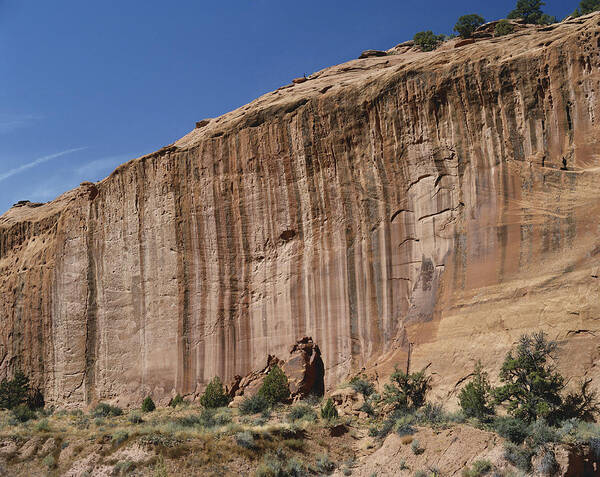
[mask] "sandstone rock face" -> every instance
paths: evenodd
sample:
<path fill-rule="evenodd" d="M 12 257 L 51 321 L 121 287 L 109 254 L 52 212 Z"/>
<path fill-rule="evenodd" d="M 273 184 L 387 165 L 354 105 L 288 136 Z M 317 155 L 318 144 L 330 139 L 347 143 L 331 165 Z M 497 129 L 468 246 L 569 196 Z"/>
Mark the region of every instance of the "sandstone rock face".
<path fill-rule="evenodd" d="M 261 368 L 267 355 L 283 356 L 301 336 L 312 336 L 322 352 L 327 387 L 339 381 L 353 370 L 372 366 L 385 375 L 396 362 L 404 366 L 408 343 L 414 343 L 412 361 L 417 369 L 431 363 L 436 394 L 450 396 L 478 357 L 493 372 L 512 343 L 525 331 L 544 329 L 564 345 L 563 371 L 600 380 L 598 333 L 600 329 L 600 188 L 599 15 L 593 15 L 547 27 L 533 27 L 505 37 L 483 40 L 455 49 L 452 40 L 433 53 L 420 53 L 407 44 L 384 56 L 356 60 L 312 74 L 305 82 L 289 85 L 196 129 L 172 145 L 119 167 L 110 177 L 96 184 L 87 183 L 46 205 L 15 207 L 0 218 L 0 376 L 21 367 L 43 388 L 47 402 L 82 405 L 102 399 L 138 402 L 147 393 L 166 401 L 173 393 L 194 394 L 217 374 L 225 381 Z"/>

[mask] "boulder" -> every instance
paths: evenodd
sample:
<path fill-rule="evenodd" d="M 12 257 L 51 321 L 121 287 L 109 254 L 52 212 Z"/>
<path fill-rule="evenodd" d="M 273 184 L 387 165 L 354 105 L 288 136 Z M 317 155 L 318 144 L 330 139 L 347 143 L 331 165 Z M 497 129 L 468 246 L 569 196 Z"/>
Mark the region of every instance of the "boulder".
<path fill-rule="evenodd" d="M 359 57 L 359 59 L 363 59 L 367 58 L 376 57 L 386 56 L 388 52 L 379 50 L 370 49 L 362 52 L 362 53 Z"/>

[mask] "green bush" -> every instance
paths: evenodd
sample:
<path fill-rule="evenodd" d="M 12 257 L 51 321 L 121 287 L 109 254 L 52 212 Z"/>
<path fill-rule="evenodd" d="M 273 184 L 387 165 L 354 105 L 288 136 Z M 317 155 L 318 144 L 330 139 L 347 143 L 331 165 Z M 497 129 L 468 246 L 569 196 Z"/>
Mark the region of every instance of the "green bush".
<path fill-rule="evenodd" d="M 498 417 L 494 422 L 494 427 L 497 433 L 501 436 L 516 444 L 520 444 L 529 436 L 529 429 L 527 423 L 517 418 L 505 417 Z"/>
<path fill-rule="evenodd" d="M 55 459 L 53 455 L 47 455 L 42 461 L 42 462 L 48 469 L 52 469 L 56 467 L 56 463 Z"/>
<path fill-rule="evenodd" d="M 488 460 L 479 460 L 472 463 L 471 468 L 462 470 L 462 477 L 480 477 L 489 473 L 493 470 L 493 464 Z"/>
<path fill-rule="evenodd" d="M 50 427 L 49 422 L 47 419 L 41 419 L 36 425 L 36 431 L 41 432 L 48 432 L 50 431 Z"/>
<path fill-rule="evenodd" d="M 200 399 L 201 405 L 206 408 L 216 408 L 228 406 L 230 400 L 228 395 L 226 394 L 222 383 L 219 377 L 215 377 L 210 381 Z"/>
<path fill-rule="evenodd" d="M 263 396 L 271 405 L 286 401 L 289 397 L 289 388 L 287 376 L 284 373 L 279 366 L 275 365 L 271 369 L 266 377 L 265 377 L 258 394 Z"/>
<path fill-rule="evenodd" d="M 316 420 L 317 416 L 315 411 L 310 406 L 303 404 L 294 405 L 290 410 L 287 415 L 287 419 L 293 422 L 299 420 Z"/>
<path fill-rule="evenodd" d="M 413 38 L 414 43 L 419 46 L 422 51 L 426 52 L 435 50 L 439 44 L 443 42 L 445 38 L 444 35 L 435 35 L 431 30 L 416 33 Z"/>
<path fill-rule="evenodd" d="M 351 379 L 349 383 L 351 388 L 360 393 L 365 397 L 365 399 L 372 395 L 375 391 L 375 388 L 372 382 L 368 380 L 366 374 L 361 376 L 356 376 Z"/>
<path fill-rule="evenodd" d="M 239 409 L 240 413 L 245 415 L 254 414 L 260 413 L 266 411 L 269 407 L 269 403 L 265 397 L 259 394 L 253 396 L 245 398 L 240 402 Z"/>
<path fill-rule="evenodd" d="M 531 465 L 531 459 L 534 453 L 528 448 L 524 448 L 512 443 L 507 443 L 504 448 L 504 458 L 510 463 L 521 470 L 525 472 L 529 472 Z"/>
<path fill-rule="evenodd" d="M 484 23 L 485 23 L 485 19 L 479 15 L 475 14 L 471 14 L 467 15 L 460 16 L 454 27 L 454 31 L 455 31 L 463 38 L 470 38 L 475 30 Z"/>
<path fill-rule="evenodd" d="M 514 32 L 514 25 L 507 20 L 506 19 L 502 19 L 496 24 L 494 32 L 496 37 L 510 34 Z"/>
<path fill-rule="evenodd" d="M 121 430 L 116 432 L 111 436 L 112 445 L 116 447 L 119 446 L 126 441 L 129 437 L 129 434 L 125 431 Z"/>
<path fill-rule="evenodd" d="M 25 404 L 21 404 L 16 407 L 12 409 L 12 414 L 15 419 L 20 422 L 26 422 L 36 418 L 36 413 L 32 410 Z"/>
<path fill-rule="evenodd" d="M 155 404 L 151 397 L 149 396 L 148 396 L 143 400 L 141 408 L 142 412 L 146 413 L 153 412 L 156 408 Z"/>
<path fill-rule="evenodd" d="M 96 418 L 103 417 L 114 417 L 119 416 L 123 414 L 123 410 L 119 407 L 111 405 L 106 403 L 100 403 L 92 410 L 92 416 Z"/>
<path fill-rule="evenodd" d="M 556 442 L 560 440 L 560 437 L 556 429 L 549 426 L 544 420 L 539 420 L 534 423 L 530 425 L 528 430 L 529 440 L 530 444 L 535 448 L 541 447 L 548 443 L 552 442 Z"/>
<path fill-rule="evenodd" d="M 494 414 L 492 388 L 490 384 L 487 372 L 484 371 L 480 361 L 478 361 L 475 366 L 472 379 L 466 385 L 459 393 L 459 402 L 462 409 L 467 417 L 474 417 L 483 420 Z"/>
<path fill-rule="evenodd" d="M 424 405 L 428 391 L 431 389 L 431 377 L 426 375 L 424 370 L 415 373 L 407 374 L 397 368 L 390 378 L 391 383 L 384 386 L 384 401 L 393 405 L 395 409 L 400 409 L 419 408 Z"/>
<path fill-rule="evenodd" d="M 321 418 L 330 421 L 337 418 L 338 416 L 338 412 L 332 398 L 329 398 L 326 403 L 324 407 L 321 408 Z"/>
<path fill-rule="evenodd" d="M 26 404 L 30 399 L 30 395 L 31 391 L 29 383 L 29 378 L 21 371 L 19 370 L 15 372 L 13 379 L 10 380 L 4 379 L 0 382 L 0 408 L 5 409 L 13 409 L 22 404 Z M 42 408 L 43 406 L 43 396 L 42 398 Z"/>
<path fill-rule="evenodd" d="M 181 405 L 185 403 L 185 402 L 181 395 L 179 394 L 178 394 L 169 402 L 169 406 L 173 408 L 175 408 L 179 405 Z"/>

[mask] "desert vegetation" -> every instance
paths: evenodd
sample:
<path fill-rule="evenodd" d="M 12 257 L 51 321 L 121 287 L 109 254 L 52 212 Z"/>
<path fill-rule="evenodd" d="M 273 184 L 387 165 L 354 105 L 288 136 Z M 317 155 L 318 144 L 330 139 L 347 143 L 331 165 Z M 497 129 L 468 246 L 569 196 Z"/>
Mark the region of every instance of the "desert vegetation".
<path fill-rule="evenodd" d="M 498 434 L 505 442 L 502 458 L 506 465 L 524 472 L 535 471 L 542 475 L 553 475 L 557 468 L 556 445 L 583 446 L 600 461 L 600 426 L 594 422 L 600 410 L 597 397 L 590 381 L 584 381 L 571 389 L 567 381 L 557 370 L 558 344 L 541 332 L 522 336 L 506 356 L 500 370 L 486 370 L 480 361 L 457 395 L 458 411 L 448 412 L 443 405 L 429 399 L 433 380 L 427 369 L 409 373 L 397 368 L 380 388 L 365 374 L 356 375 L 339 391 L 324 399 L 314 396 L 298 402 L 290 403 L 287 377 L 281 368 L 273 366 L 254 395 L 243 397 L 236 407 L 228 407 L 231 400 L 219 378 L 212 379 L 196 404 L 177 395 L 165 407 L 157 406 L 151 396 L 146 396 L 136 409 L 125 410 L 110 403 L 100 402 L 88 411 L 45 408 L 31 398 L 34 394 L 24 373 L 0 384 L 0 401 L 4 409 L 0 415 L 0 453 L 16 475 L 29 475 L 33 469 L 42 469 L 50 475 L 60 475 L 67 469 L 79 466 L 86 472 L 101 464 L 115 475 L 179 475 L 183 472 L 203 470 L 208 475 L 296 476 L 327 475 L 337 470 L 343 475 L 351 475 L 357 464 L 357 442 L 362 442 L 362 448 L 374 453 L 392 433 L 401 439 L 412 459 L 426 459 L 430 451 L 425 428 L 438 432 L 458 426 L 467 426 Z M 479 458 L 464 468 L 463 476 L 510 475 L 488 460 Z M 441 475 L 436 468 L 417 468 L 402 461 L 399 469 L 414 475 Z M 351 395 L 360 405 L 355 412 L 348 412 L 348 407 L 339 403 L 339 395 Z M 498 374 L 498 386 L 492 386 L 489 372 Z"/>

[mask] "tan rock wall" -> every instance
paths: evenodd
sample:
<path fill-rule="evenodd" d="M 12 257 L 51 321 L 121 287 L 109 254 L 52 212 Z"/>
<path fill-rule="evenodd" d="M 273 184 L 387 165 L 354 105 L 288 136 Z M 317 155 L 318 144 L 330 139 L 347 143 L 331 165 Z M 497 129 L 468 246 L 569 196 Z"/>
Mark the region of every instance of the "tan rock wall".
<path fill-rule="evenodd" d="M 214 374 L 227 380 L 263 367 L 267 354 L 283 356 L 298 338 L 311 335 L 322 350 L 329 386 L 353 370 L 376 362 L 383 373 L 404 360 L 408 342 L 415 342 L 414 366 L 432 363 L 439 395 L 447 395 L 476 357 L 495 367 L 519 333 L 542 328 L 565 343 L 572 372 L 599 377 L 596 332 L 600 332 L 598 215 L 600 207 L 598 144 L 599 16 L 544 29 L 539 28 L 454 49 L 451 44 L 436 53 L 415 53 L 363 59 L 318 72 L 306 82 L 273 92 L 196 130 L 170 147 L 122 166 L 100 184 L 87 184 L 40 208 L 14 208 L 0 219 L 0 371 L 22 366 L 42 384 L 49 399 L 76 404 L 111 398 L 126 401 L 152 392 L 156 397 L 199 391 Z"/>

